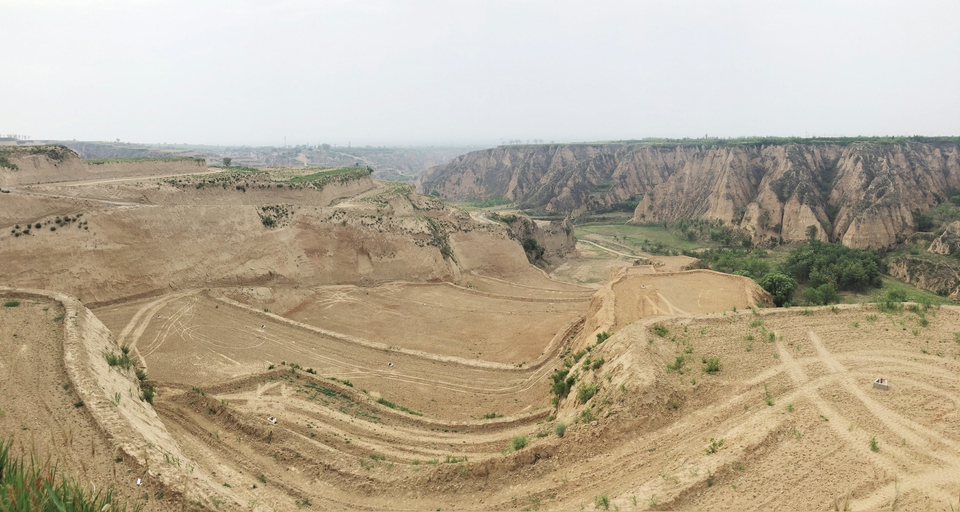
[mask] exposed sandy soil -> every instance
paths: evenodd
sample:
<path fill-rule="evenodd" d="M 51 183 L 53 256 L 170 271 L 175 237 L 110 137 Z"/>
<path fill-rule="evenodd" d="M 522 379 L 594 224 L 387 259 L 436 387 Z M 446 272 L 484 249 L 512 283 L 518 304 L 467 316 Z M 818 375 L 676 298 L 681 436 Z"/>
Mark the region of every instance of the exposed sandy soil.
<path fill-rule="evenodd" d="M 231 300 L 220 300 L 205 292 L 178 294 L 97 309 L 96 315 L 143 359 L 151 375 L 159 381 L 188 387 L 214 385 L 226 379 L 245 377 L 287 362 L 313 369 L 321 375 L 347 379 L 394 402 L 450 420 L 462 420 L 492 412 L 518 414 L 549 407 L 549 401 L 542 388 L 531 383 L 544 377 L 544 362 L 556 358 L 563 340 L 551 340 L 579 323 L 585 302 L 555 304 L 525 300 L 494 299 L 445 285 L 396 285 L 376 288 L 334 287 L 312 291 L 304 302 L 282 316 L 264 312 L 260 305 L 241 307 Z M 217 290 L 214 294 L 237 298 L 251 297 L 253 289 Z M 437 401 L 429 390 L 440 386 L 453 400 Z M 491 324 L 479 324 L 482 317 Z"/>

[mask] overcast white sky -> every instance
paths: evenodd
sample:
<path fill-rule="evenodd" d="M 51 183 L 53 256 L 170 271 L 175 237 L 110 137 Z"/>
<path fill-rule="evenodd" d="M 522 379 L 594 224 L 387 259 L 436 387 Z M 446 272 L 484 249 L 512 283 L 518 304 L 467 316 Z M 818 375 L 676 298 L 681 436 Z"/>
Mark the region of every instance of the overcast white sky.
<path fill-rule="evenodd" d="M 583 141 L 654 137 L 776 135 L 960 135 L 960 0 L 778 1 L 461 1 L 108 1 L 0 0 L 0 134 L 19 133 L 36 138 L 225 144 L 295 144 L 413 145 L 418 144 L 497 144 L 503 139 Z"/>

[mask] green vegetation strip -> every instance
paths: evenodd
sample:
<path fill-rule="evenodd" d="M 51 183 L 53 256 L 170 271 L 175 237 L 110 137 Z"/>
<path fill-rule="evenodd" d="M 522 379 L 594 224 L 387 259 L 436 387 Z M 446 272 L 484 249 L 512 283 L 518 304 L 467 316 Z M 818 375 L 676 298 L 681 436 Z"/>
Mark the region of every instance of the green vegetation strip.
<path fill-rule="evenodd" d="M 368 176 L 372 174 L 372 170 L 366 167 L 345 167 L 340 169 L 326 170 L 311 174 L 292 177 L 287 181 L 291 183 L 310 183 L 316 185 L 320 184 L 320 186 L 335 180 L 340 181 L 347 181 Z"/>
<path fill-rule="evenodd" d="M 423 416 L 423 414 L 398 405 L 383 398 L 380 398 L 376 401 L 380 404 L 388 407 L 392 409 L 399 410 L 417 416 Z"/>
<path fill-rule="evenodd" d="M 143 157 L 141 158 L 105 158 L 84 160 L 84 163 L 94 165 L 98 165 L 112 163 L 126 163 L 149 162 L 192 162 L 196 164 L 201 164 L 206 162 L 205 158 L 193 157 Z"/>

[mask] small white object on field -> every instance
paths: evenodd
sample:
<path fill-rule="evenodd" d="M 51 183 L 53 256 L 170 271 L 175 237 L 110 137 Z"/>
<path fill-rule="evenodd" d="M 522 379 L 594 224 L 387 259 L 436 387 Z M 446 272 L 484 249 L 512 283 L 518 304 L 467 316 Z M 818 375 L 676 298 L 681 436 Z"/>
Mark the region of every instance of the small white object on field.
<path fill-rule="evenodd" d="M 136 484 L 137 486 L 141 486 L 142 484 L 141 478 L 137 478 Z"/>

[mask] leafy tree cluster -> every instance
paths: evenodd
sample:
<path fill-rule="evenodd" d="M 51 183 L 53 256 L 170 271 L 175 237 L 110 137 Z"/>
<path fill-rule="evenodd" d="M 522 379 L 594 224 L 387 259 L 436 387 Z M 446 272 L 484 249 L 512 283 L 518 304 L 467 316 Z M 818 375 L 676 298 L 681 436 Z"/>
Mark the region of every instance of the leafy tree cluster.
<path fill-rule="evenodd" d="M 854 249 L 838 244 L 826 243 L 816 240 L 810 242 L 791 251 L 788 257 L 780 266 L 778 271 L 767 274 L 758 280 L 759 284 L 772 295 L 775 305 L 782 306 L 790 302 L 793 293 L 800 282 L 808 285 L 803 294 L 803 301 L 812 305 L 824 305 L 840 302 L 839 290 L 859 291 L 871 287 L 881 287 L 881 258 L 877 251 Z"/>
<path fill-rule="evenodd" d="M 881 278 L 882 263 L 880 254 L 873 250 L 863 250 L 850 248 L 836 243 L 825 243 L 814 240 L 808 243 L 792 250 L 781 266 L 784 273 L 789 275 L 801 283 L 807 283 L 811 287 L 816 288 L 826 284 L 832 284 L 839 290 L 850 290 L 859 291 L 871 287 L 880 287 L 882 283 Z"/>
<path fill-rule="evenodd" d="M 633 213 L 636 209 L 643 197 L 643 194 L 630 196 L 629 198 L 608 205 L 597 208 L 591 211 L 596 214 L 619 212 Z"/>
<path fill-rule="evenodd" d="M 690 255 L 700 258 L 700 268 L 708 268 L 719 272 L 747 276 L 758 281 L 772 270 L 767 260 L 768 255 L 767 251 L 761 248 L 754 248 L 753 250 L 721 248 Z"/>
<path fill-rule="evenodd" d="M 677 227 L 688 241 L 692 242 L 698 240 L 715 242 L 720 244 L 725 247 L 749 247 L 750 243 L 750 239 L 747 234 L 732 225 L 724 225 L 724 221 L 719 219 L 715 220 L 699 219 L 680 219 L 677 223 Z"/>
<path fill-rule="evenodd" d="M 792 250 L 785 261 L 774 269 L 767 260 L 768 253 L 760 247 L 752 250 L 723 248 L 705 251 L 699 254 L 690 254 L 700 258 L 699 266 L 721 272 L 745 276 L 753 279 L 772 295 L 775 305 L 779 307 L 791 302 L 795 290 L 802 284 L 806 285 L 803 295 L 803 301 L 812 305 L 822 305 L 840 302 L 839 292 L 844 290 L 859 291 L 872 287 L 881 287 L 882 256 L 875 251 L 854 249 L 835 243 L 825 243 L 815 239 Z"/>

